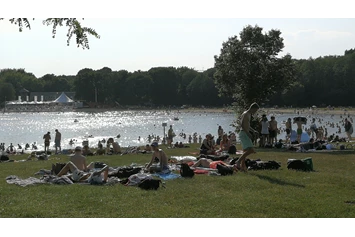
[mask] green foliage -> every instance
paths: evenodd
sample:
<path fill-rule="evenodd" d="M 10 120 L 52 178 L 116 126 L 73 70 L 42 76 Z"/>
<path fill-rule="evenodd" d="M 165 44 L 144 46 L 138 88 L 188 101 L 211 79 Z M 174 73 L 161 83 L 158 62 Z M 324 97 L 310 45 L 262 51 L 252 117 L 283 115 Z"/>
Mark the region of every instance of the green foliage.
<path fill-rule="evenodd" d="M 4 82 L 0 83 L 0 104 L 2 104 L 5 100 L 5 98 L 7 102 L 8 101 L 14 100 L 16 95 L 15 90 L 12 84 Z"/>
<path fill-rule="evenodd" d="M 272 30 L 263 34 L 261 27 L 257 26 L 253 27 L 249 25 L 240 32 L 240 39 L 236 36 L 230 37 L 227 42 L 223 43 L 220 55 L 215 57 L 215 81 L 220 94 L 232 97 L 236 100 L 236 104 L 243 109 L 248 106 L 253 102 L 263 102 L 276 93 L 280 89 L 288 88 L 295 78 L 295 67 L 290 55 L 279 58 L 277 56 L 282 50 L 284 46 L 283 42 L 283 38 L 280 37 L 281 33 L 279 30 Z"/>
<path fill-rule="evenodd" d="M 57 27 L 65 25 L 68 29 L 67 36 L 68 37 L 67 41 L 67 45 L 69 46 L 71 38 L 75 35 L 77 47 L 81 47 L 84 49 L 89 49 L 89 46 L 88 35 L 90 35 L 100 39 L 100 35 L 93 29 L 88 27 L 83 27 L 79 21 L 75 18 L 48 18 L 42 22 L 43 24 L 48 26 L 51 25 L 53 26 L 52 33 L 52 37 L 55 38 Z M 22 33 L 23 27 L 31 29 L 30 24 L 28 18 L 12 18 L 8 21 L 13 24 L 18 25 L 20 33 L 21 31 Z M 0 18 L 1 21 L 5 18 Z"/>
<path fill-rule="evenodd" d="M 124 103 L 130 105 L 141 104 L 145 104 L 150 102 L 151 96 L 152 91 L 153 81 L 150 75 L 146 72 L 135 72 L 129 76 L 126 81 L 125 86 L 125 97 L 126 103 Z"/>
<path fill-rule="evenodd" d="M 6 183 L 5 178 L 10 175 L 16 175 L 20 178 L 41 177 L 33 175 L 41 169 L 50 169 L 53 162 L 68 162 L 68 157 L 64 155 L 52 155 L 48 161 L 37 161 L 0 163 L 0 217 L 4 218 L 23 217 L 96 218 L 139 218 L 143 217 L 210 218 L 340 218 L 355 218 L 354 206 L 347 203 L 354 202 L 355 191 L 354 186 L 355 178 L 353 174 L 353 160 L 354 152 L 311 153 L 315 172 L 300 172 L 287 170 L 286 165 L 289 158 L 301 159 L 306 158 L 310 154 L 285 152 L 274 150 L 257 149 L 257 153 L 250 156 L 250 159 L 273 160 L 281 162 L 280 170 L 250 171 L 246 174 L 242 173 L 236 173 L 231 176 L 218 176 L 196 175 L 191 179 L 166 180 L 166 189 L 160 188 L 156 191 L 147 191 L 134 187 L 125 186 L 118 184 L 112 186 L 72 185 L 39 185 L 24 187 Z M 143 165 L 151 160 L 151 154 L 130 154 L 122 156 L 96 156 L 88 157 L 89 162 L 101 160 L 112 167 L 128 165 L 135 163 Z M 193 145 L 189 148 L 179 149 L 168 149 L 162 146 L 168 156 L 183 156 L 198 149 L 198 145 Z M 26 155 L 10 157 L 17 160 L 27 159 Z"/>
<path fill-rule="evenodd" d="M 153 80 L 152 93 L 151 95 L 153 103 L 159 105 L 170 105 L 179 104 L 178 97 L 178 93 L 179 77 L 177 72 L 175 68 L 171 67 L 158 67 L 156 68 L 151 68 L 148 72 L 152 79 Z"/>

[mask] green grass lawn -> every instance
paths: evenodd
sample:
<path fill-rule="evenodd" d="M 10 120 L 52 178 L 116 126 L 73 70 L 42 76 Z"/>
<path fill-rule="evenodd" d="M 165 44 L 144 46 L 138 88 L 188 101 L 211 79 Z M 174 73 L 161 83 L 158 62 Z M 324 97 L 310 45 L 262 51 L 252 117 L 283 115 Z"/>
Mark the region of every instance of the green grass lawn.
<path fill-rule="evenodd" d="M 134 187 L 128 187 L 118 184 L 112 186 L 72 185 L 40 185 L 24 187 L 6 183 L 5 178 L 9 175 L 16 175 L 22 178 L 37 177 L 33 174 L 42 169 L 51 169 L 51 164 L 57 162 L 66 162 L 69 158 L 64 155 L 52 155 L 48 161 L 37 161 L 0 163 L 0 217 L 127 217 L 179 217 L 183 218 L 194 217 L 214 217 L 235 218 L 258 217 L 263 218 L 284 217 L 331 217 L 335 218 L 344 217 L 355 218 L 355 156 L 355 152 L 306 153 L 284 152 L 276 149 L 264 150 L 259 149 L 250 159 L 275 160 L 281 162 L 282 166 L 279 170 L 251 171 L 247 173 L 236 173 L 231 176 L 219 176 L 197 175 L 191 179 L 180 178 L 166 181 L 166 189 L 160 188 L 156 191 L 147 191 Z M 140 154 L 132 154 L 121 156 L 100 156 L 88 157 L 89 162 L 94 161 L 102 161 L 111 166 L 121 166 L 133 163 L 142 164 L 146 163 L 151 159 L 150 155 Z M 287 159 L 292 158 L 300 159 L 312 156 L 315 172 L 303 172 L 287 170 Z M 175 155 L 188 155 L 188 152 L 197 151 L 197 145 L 190 148 L 176 149 L 164 149 L 168 156 Z M 17 160 L 25 159 L 27 155 L 11 157 Z"/>

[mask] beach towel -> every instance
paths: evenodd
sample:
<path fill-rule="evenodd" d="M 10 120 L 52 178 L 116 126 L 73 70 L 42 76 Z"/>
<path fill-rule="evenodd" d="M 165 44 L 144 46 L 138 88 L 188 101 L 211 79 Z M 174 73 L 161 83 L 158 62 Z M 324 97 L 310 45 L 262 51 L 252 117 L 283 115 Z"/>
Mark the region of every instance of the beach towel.
<path fill-rule="evenodd" d="M 152 176 L 156 176 L 164 180 L 170 180 L 180 178 L 181 176 L 172 172 L 166 174 L 162 173 L 158 173 L 152 174 Z"/>
<path fill-rule="evenodd" d="M 184 162 L 195 161 L 197 160 L 197 158 L 193 156 L 171 156 L 169 160 L 172 160 L 177 162 L 184 161 Z"/>

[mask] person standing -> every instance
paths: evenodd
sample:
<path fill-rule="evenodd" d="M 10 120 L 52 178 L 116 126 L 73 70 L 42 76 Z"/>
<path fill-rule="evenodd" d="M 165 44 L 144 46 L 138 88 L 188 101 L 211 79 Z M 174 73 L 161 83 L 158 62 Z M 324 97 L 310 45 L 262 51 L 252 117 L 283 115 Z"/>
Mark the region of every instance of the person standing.
<path fill-rule="evenodd" d="M 55 153 L 58 154 L 58 147 L 60 152 L 61 152 L 61 133 L 57 130 L 59 129 L 55 129 L 56 134 L 55 135 Z"/>
<path fill-rule="evenodd" d="M 271 116 L 271 120 L 269 122 L 269 132 L 270 142 L 271 146 L 272 146 L 277 143 L 277 134 L 278 130 L 277 125 L 277 121 L 276 121 L 274 116 Z"/>
<path fill-rule="evenodd" d="M 310 128 L 312 133 L 312 137 L 313 139 L 315 134 L 317 138 L 318 129 L 315 122 L 315 118 L 312 118 L 312 122 L 310 126 Z"/>
<path fill-rule="evenodd" d="M 218 128 L 217 134 L 218 132 L 218 137 L 216 142 L 219 146 L 221 139 L 222 141 L 222 137 L 224 133 L 223 129 L 220 125 Z"/>
<path fill-rule="evenodd" d="M 351 123 L 346 117 L 345 119 L 345 126 L 344 124 L 345 131 L 348 137 L 349 143 L 351 140 L 351 135 L 353 132 L 353 128 Z"/>
<path fill-rule="evenodd" d="M 302 126 L 303 122 L 299 119 L 293 122 L 296 123 L 297 127 L 297 132 L 296 130 L 297 134 L 297 142 L 299 143 L 301 142 L 301 138 L 303 131 Z"/>
<path fill-rule="evenodd" d="M 267 141 L 268 144 L 269 142 L 269 122 L 266 116 L 266 114 L 263 114 L 262 117 L 260 124 L 261 124 L 261 138 L 260 147 L 265 147 Z"/>
<path fill-rule="evenodd" d="M 44 140 L 44 152 L 46 153 L 49 149 L 50 141 L 51 139 L 50 132 L 46 132 L 48 133 L 44 134 L 43 138 Z"/>
<path fill-rule="evenodd" d="M 172 125 L 170 125 L 170 127 L 168 131 L 168 145 L 170 148 L 173 141 L 174 133 L 172 127 Z"/>
<path fill-rule="evenodd" d="M 287 144 L 290 140 L 292 129 L 291 117 L 290 119 L 289 117 L 285 124 L 286 128 L 286 142 Z"/>
<path fill-rule="evenodd" d="M 246 172 L 247 168 L 245 162 L 246 157 L 250 155 L 251 154 L 255 153 L 253 146 L 252 140 L 253 136 L 250 132 L 253 131 L 251 132 L 258 133 L 252 127 L 251 129 L 250 123 L 252 114 L 256 113 L 259 108 L 258 104 L 254 102 L 250 105 L 249 109 L 243 112 L 241 116 L 241 128 L 239 134 L 239 138 L 241 142 L 243 153 L 238 160 L 235 167 L 240 170 Z"/>

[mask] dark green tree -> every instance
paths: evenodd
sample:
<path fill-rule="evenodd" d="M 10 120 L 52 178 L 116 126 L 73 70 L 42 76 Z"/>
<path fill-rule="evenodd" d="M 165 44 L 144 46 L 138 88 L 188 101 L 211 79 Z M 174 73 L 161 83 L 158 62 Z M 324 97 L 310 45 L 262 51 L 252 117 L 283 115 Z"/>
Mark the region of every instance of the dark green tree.
<path fill-rule="evenodd" d="M 125 103 L 125 99 L 126 83 L 127 78 L 132 74 L 127 71 L 128 70 L 122 70 L 118 71 L 113 71 L 112 74 L 112 83 L 108 85 L 110 86 L 108 93 L 110 96 L 109 98 L 111 102 L 117 105 L 117 103 L 120 104 Z"/>
<path fill-rule="evenodd" d="M 184 67 L 179 67 L 181 68 L 177 68 L 177 72 L 180 78 L 179 77 L 178 94 L 179 100 L 181 103 L 182 104 L 190 104 L 191 100 L 190 102 L 189 98 L 188 98 L 186 89 L 187 87 L 191 82 L 198 74 L 199 73 L 195 70 L 190 68 Z"/>
<path fill-rule="evenodd" d="M 25 88 L 29 90 L 30 91 L 41 91 L 42 87 L 42 86 L 39 80 L 31 73 L 26 72 L 24 69 L 2 69 L 0 72 L 0 82 L 4 82 L 12 84 L 14 89 L 16 93 L 23 88 Z"/>
<path fill-rule="evenodd" d="M 220 55 L 215 57 L 215 82 L 220 94 L 232 97 L 236 100 L 237 107 L 242 108 L 248 107 L 252 102 L 256 102 L 260 103 L 272 96 L 277 90 L 288 88 L 295 79 L 295 69 L 294 64 L 289 54 L 283 57 L 277 57 L 284 47 L 283 39 L 279 30 L 271 30 L 267 33 L 263 33 L 263 28 L 256 25 L 255 27 L 248 25 L 240 33 L 240 38 L 237 36 L 230 37 L 227 42 L 223 43 Z"/>
<path fill-rule="evenodd" d="M 151 96 L 152 96 L 152 102 L 157 105 L 176 105 L 181 104 L 177 95 L 179 82 L 179 77 L 177 72 L 175 68 L 171 67 L 159 67 L 155 68 L 151 68 L 148 72 L 151 77 L 152 77 L 153 81 Z"/>
<path fill-rule="evenodd" d="M 55 38 L 56 32 L 58 26 L 64 26 L 68 28 L 67 37 L 68 37 L 67 42 L 68 47 L 72 36 L 75 35 L 77 47 L 81 47 L 80 46 L 84 49 L 89 49 L 88 34 L 97 38 L 100 38 L 99 34 L 93 29 L 88 27 L 83 27 L 80 22 L 77 18 L 48 18 L 43 21 L 43 24 L 48 26 L 51 25 L 52 27 L 52 37 Z M 18 25 L 20 33 L 25 28 L 31 29 L 30 22 L 29 18 L 9 18 L 9 22 L 13 24 Z M 0 20 L 4 20 L 4 18 L 0 18 Z"/>
<path fill-rule="evenodd" d="M 5 100 L 8 101 L 14 100 L 16 96 L 16 93 L 14 88 L 12 84 L 10 83 L 0 83 L 0 104 L 4 104 L 3 103 Z"/>
<path fill-rule="evenodd" d="M 187 87 L 186 90 L 188 98 L 189 98 L 190 104 L 195 105 L 213 105 L 215 100 L 218 98 L 218 93 L 215 87 L 213 80 L 210 79 L 207 75 L 202 73 L 198 73 L 198 74 L 190 83 Z"/>
<path fill-rule="evenodd" d="M 74 81 L 76 96 L 75 94 L 76 99 L 84 100 L 88 102 L 95 102 L 96 98 L 95 94 L 97 91 L 97 87 L 95 90 L 96 80 L 96 72 L 92 69 L 91 69 L 86 68 L 79 71 L 76 76 L 75 83 Z"/>
<path fill-rule="evenodd" d="M 151 91 L 153 83 L 153 81 L 150 75 L 146 72 L 133 72 L 127 79 L 125 85 L 125 100 L 126 104 L 131 105 L 146 105 L 151 103 Z"/>

